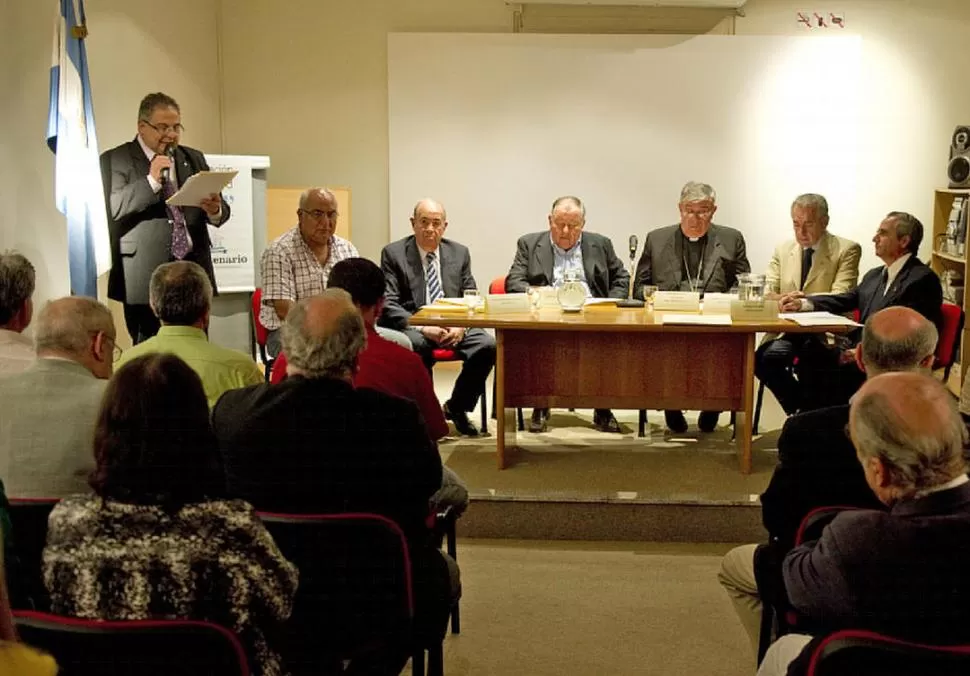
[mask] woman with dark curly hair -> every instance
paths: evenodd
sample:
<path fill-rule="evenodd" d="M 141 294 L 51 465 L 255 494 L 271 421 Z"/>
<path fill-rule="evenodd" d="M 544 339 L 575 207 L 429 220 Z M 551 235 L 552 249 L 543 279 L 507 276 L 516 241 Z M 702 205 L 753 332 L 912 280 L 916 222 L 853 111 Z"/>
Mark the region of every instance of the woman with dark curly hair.
<path fill-rule="evenodd" d="M 96 466 L 90 481 L 95 494 L 70 496 L 61 501 L 50 515 L 47 545 L 43 557 L 44 582 L 50 594 L 53 612 L 82 618 L 119 620 L 171 618 L 209 620 L 235 630 L 248 650 L 255 675 L 274 676 L 287 673 L 268 638 L 290 614 L 299 576 L 295 567 L 284 558 L 248 502 L 226 499 L 225 482 L 215 439 L 210 427 L 207 401 L 199 377 L 187 364 L 171 354 L 152 354 L 135 359 L 116 372 L 106 390 L 95 429 L 94 450 Z"/>

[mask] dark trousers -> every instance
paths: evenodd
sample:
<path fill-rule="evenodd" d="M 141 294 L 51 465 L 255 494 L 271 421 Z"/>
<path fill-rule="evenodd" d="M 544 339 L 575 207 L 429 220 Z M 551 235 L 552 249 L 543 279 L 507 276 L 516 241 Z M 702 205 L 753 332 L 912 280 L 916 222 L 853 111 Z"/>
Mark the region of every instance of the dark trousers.
<path fill-rule="evenodd" d="M 758 378 L 774 395 L 787 415 L 792 415 L 801 408 L 801 385 L 795 377 L 794 362 L 806 340 L 805 336 L 793 334 L 785 335 L 761 345 L 755 353 L 755 373 Z"/>
<path fill-rule="evenodd" d="M 135 305 L 123 304 L 124 314 L 127 329 L 134 346 L 156 335 L 160 327 L 160 322 L 148 304 L 141 304 Z"/>
<path fill-rule="evenodd" d="M 812 337 L 805 340 L 798 354 L 798 363 L 795 368 L 801 388 L 801 397 L 800 410 L 805 411 L 839 405 L 846 405 L 850 398 L 865 381 L 865 375 L 854 361 L 843 364 L 839 361 L 840 349 L 825 345 L 819 337 Z"/>
<path fill-rule="evenodd" d="M 464 363 L 461 371 L 455 383 L 448 405 L 455 409 L 467 412 L 472 411 L 484 387 L 485 382 L 495 362 L 496 350 L 494 338 L 483 330 L 474 328 L 468 330 L 460 343 L 452 348 Z M 435 362 L 432 351 L 439 346 L 428 340 L 418 329 L 408 328 L 403 331 L 411 341 L 415 352 L 419 355 L 430 372 Z"/>

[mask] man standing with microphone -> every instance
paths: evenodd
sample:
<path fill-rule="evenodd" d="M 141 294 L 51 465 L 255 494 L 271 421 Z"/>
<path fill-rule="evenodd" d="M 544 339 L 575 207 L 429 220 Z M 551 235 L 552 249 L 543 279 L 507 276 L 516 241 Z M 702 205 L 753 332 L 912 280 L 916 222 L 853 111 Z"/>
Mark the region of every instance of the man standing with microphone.
<path fill-rule="evenodd" d="M 107 296 L 123 303 L 126 324 L 133 343 L 137 344 L 157 334 L 160 325 L 149 305 L 149 281 L 157 265 L 177 260 L 189 260 L 202 266 L 216 290 L 207 225 L 220 226 L 230 218 L 230 207 L 219 194 L 211 194 L 196 207 L 170 207 L 165 203 L 191 175 L 210 169 L 201 151 L 178 144 L 182 131 L 179 106 L 173 98 L 162 93 L 152 93 L 142 99 L 138 113 L 138 132 L 135 139 L 105 152 L 101 157 L 101 168 L 109 225 L 112 259 Z"/>

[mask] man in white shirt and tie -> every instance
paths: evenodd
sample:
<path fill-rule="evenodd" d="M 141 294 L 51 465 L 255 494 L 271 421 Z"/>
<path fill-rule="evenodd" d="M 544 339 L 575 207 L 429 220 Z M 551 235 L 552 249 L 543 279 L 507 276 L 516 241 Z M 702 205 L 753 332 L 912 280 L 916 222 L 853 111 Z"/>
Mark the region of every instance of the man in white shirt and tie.
<path fill-rule="evenodd" d="M 843 314 L 859 311 L 859 322 L 864 323 L 869 316 L 886 307 L 903 306 L 912 308 L 941 328 L 942 289 L 939 277 L 916 256 L 923 237 L 923 224 L 914 216 L 906 212 L 892 211 L 882 220 L 873 239 L 876 254 L 885 264 L 869 270 L 856 288 L 839 294 L 816 294 L 807 296 L 802 290 L 786 294 L 778 301 L 782 312 L 815 310 Z M 806 341 L 799 352 L 797 372 L 801 389 L 801 411 L 846 403 L 865 378 L 855 365 L 853 349 L 862 336 L 860 329 L 838 339 L 835 350 L 817 340 Z"/>
<path fill-rule="evenodd" d="M 856 288 L 861 248 L 859 244 L 828 232 L 829 208 L 824 196 L 816 194 L 802 194 L 794 200 L 790 209 L 794 238 L 779 245 L 774 251 L 766 276 L 766 292 L 771 298 L 798 291 L 808 294 L 844 293 Z M 756 353 L 755 372 L 759 379 L 774 395 L 787 414 L 793 414 L 801 407 L 799 382 L 794 377 L 794 361 L 804 341 L 813 338 L 808 334 L 767 335 Z"/>
<path fill-rule="evenodd" d="M 433 350 L 439 348 L 452 349 L 464 362 L 451 396 L 443 405 L 446 417 L 454 422 L 457 430 L 464 435 L 477 437 L 478 431 L 466 414 L 473 410 L 495 361 L 495 339 L 483 330 L 432 326 L 416 327 L 408 325 L 410 316 L 419 309 L 443 297 L 461 297 L 464 291 L 478 288 L 471 271 L 470 253 L 466 247 L 443 236 L 448 226 L 445 208 L 434 200 L 424 199 L 415 206 L 411 220 L 414 234 L 385 246 L 381 254 L 381 266 L 386 278 L 386 303 L 379 325 L 404 332 L 428 368 L 434 365 Z"/>

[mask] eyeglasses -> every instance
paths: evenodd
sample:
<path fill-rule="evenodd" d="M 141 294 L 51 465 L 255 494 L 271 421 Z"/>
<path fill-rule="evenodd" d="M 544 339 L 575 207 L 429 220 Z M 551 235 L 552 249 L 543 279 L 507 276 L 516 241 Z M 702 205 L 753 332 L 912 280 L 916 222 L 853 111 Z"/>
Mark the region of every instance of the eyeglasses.
<path fill-rule="evenodd" d="M 713 213 L 713 209 L 695 210 L 685 209 L 685 215 L 689 217 L 704 219 L 710 218 Z"/>
<path fill-rule="evenodd" d="M 96 338 L 99 335 L 103 336 L 105 341 L 110 341 L 112 345 L 112 351 L 113 361 L 118 361 L 122 355 L 123 352 L 121 347 L 117 344 L 116 339 L 101 331 L 100 331 L 90 333 L 91 336 Z"/>
<path fill-rule="evenodd" d="M 165 124 L 154 125 L 147 120 L 143 119 L 140 120 L 150 127 L 158 133 L 164 135 L 170 132 L 174 132 L 176 134 L 181 134 L 185 129 L 183 125 L 179 124 L 172 126 Z"/>
<path fill-rule="evenodd" d="M 332 221 L 338 217 L 338 210 L 333 210 L 325 211 L 316 209 L 312 210 L 298 209 L 298 213 L 312 218 L 318 220 L 325 216 Z"/>

